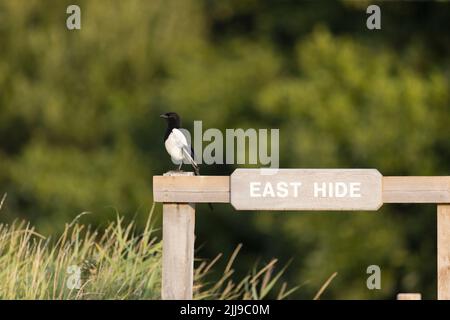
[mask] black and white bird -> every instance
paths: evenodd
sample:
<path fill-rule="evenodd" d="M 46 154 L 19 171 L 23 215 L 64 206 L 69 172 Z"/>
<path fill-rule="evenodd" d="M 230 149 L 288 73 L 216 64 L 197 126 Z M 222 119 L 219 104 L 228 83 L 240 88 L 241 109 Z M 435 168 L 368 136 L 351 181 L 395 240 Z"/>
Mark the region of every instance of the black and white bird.
<path fill-rule="evenodd" d="M 192 166 L 194 170 L 195 175 L 199 175 L 199 168 L 198 164 L 194 161 L 194 153 L 192 147 L 189 145 L 185 136 L 180 129 L 181 125 L 181 120 L 178 114 L 174 112 L 168 112 L 159 116 L 167 120 L 166 121 L 168 126 L 164 137 L 164 141 L 165 147 L 167 151 L 173 160 L 180 161 L 180 164 L 177 170 L 181 170 L 184 161 L 189 162 Z M 211 211 L 213 207 L 211 203 L 207 203 Z"/>
<path fill-rule="evenodd" d="M 193 149 L 189 145 L 185 136 L 180 129 L 181 124 L 181 120 L 178 114 L 174 112 L 168 112 L 159 116 L 167 120 L 166 121 L 168 126 L 164 137 L 164 141 L 165 147 L 172 159 L 180 163 L 178 170 L 181 170 L 184 160 L 191 164 L 194 170 L 195 175 L 199 175 L 199 168 L 197 163 L 195 162 Z"/>

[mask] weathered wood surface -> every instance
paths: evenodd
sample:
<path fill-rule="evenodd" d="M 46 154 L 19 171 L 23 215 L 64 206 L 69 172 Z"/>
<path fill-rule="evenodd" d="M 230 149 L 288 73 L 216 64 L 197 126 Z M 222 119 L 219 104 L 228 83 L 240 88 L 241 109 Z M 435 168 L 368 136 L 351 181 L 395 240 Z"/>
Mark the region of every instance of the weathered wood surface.
<path fill-rule="evenodd" d="M 450 176 L 388 176 L 383 178 L 383 203 L 450 203 Z"/>
<path fill-rule="evenodd" d="M 401 293 L 397 294 L 397 300 L 421 300 L 422 298 L 420 293 Z"/>
<path fill-rule="evenodd" d="M 237 169 L 231 176 L 230 184 L 231 190 L 230 200 L 233 207 L 238 210 L 377 210 L 382 204 L 382 176 L 376 169 L 277 169 L 274 174 L 264 174 L 258 169 Z"/>
<path fill-rule="evenodd" d="M 230 195 L 229 176 L 153 176 L 153 193 L 155 202 L 171 202 L 184 203 L 188 202 L 197 203 L 229 203 Z"/>
<path fill-rule="evenodd" d="M 438 294 L 438 300 L 450 300 L 450 205 L 441 204 L 437 206 L 437 251 Z"/>
<path fill-rule="evenodd" d="M 264 174 L 255 176 L 256 169 L 239 169 L 231 176 L 195 176 L 190 172 L 173 172 L 160 176 L 153 176 L 154 202 L 163 202 L 163 252 L 162 299 L 192 299 L 195 215 L 194 202 L 230 202 L 239 209 L 258 210 L 376 210 L 383 203 L 438 203 L 438 224 L 437 228 L 438 256 L 438 300 L 450 300 L 450 176 L 419 177 L 415 176 L 393 177 L 381 177 L 377 170 L 360 169 L 278 169 L 276 175 Z M 344 197 L 328 199 L 315 199 L 316 203 L 311 202 L 311 188 L 301 202 L 290 198 L 286 202 L 286 197 L 275 197 L 269 192 L 269 201 L 264 203 L 266 197 L 249 198 L 248 183 L 256 178 L 262 184 L 268 182 L 274 183 L 283 182 L 288 183 L 301 181 L 303 186 L 316 182 L 322 183 L 329 182 L 361 182 L 361 203 Z M 416 293 L 412 294 L 398 294 L 397 300 L 421 300 L 421 295 Z M 299 188 L 297 197 L 301 195 Z"/>
<path fill-rule="evenodd" d="M 191 202 L 230 203 L 230 176 L 153 176 L 153 193 L 155 202 L 174 202 L 182 203 Z M 450 203 L 450 176 L 406 176 L 400 177 L 392 176 L 382 177 L 382 197 L 383 203 Z"/>
<path fill-rule="evenodd" d="M 192 299 L 193 276 L 195 228 L 195 204 L 187 204 L 165 203 L 163 206 L 163 241 L 162 274 L 162 299 L 169 300 L 181 300 Z M 184 173 L 188 175 L 193 173 Z"/>

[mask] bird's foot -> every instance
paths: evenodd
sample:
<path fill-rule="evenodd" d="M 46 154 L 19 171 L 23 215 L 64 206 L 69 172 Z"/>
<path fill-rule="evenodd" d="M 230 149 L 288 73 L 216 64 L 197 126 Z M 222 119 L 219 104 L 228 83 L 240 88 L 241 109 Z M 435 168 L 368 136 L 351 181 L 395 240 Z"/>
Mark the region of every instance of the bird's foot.
<path fill-rule="evenodd" d="M 177 175 L 184 172 L 184 171 L 177 169 L 173 170 L 172 170 L 165 173 L 165 175 Z"/>

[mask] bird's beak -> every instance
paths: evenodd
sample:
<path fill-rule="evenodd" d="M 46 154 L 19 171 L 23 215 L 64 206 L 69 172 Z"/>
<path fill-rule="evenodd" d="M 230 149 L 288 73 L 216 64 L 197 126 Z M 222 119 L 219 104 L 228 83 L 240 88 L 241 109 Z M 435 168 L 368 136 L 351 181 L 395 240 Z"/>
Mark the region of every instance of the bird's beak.
<path fill-rule="evenodd" d="M 161 114 L 160 117 L 166 119 L 169 117 L 165 114 Z"/>

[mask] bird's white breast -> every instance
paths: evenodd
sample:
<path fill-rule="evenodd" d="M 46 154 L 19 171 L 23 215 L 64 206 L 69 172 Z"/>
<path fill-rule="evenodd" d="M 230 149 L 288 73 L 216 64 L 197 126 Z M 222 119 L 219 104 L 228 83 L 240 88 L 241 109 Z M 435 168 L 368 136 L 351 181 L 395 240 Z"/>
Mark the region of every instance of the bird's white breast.
<path fill-rule="evenodd" d="M 173 129 L 169 136 L 168 137 L 165 142 L 165 147 L 167 151 L 172 158 L 172 159 L 177 161 L 181 161 L 184 159 L 183 148 L 189 147 L 186 138 L 181 131 L 177 129 Z"/>

